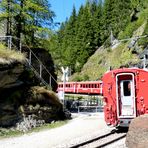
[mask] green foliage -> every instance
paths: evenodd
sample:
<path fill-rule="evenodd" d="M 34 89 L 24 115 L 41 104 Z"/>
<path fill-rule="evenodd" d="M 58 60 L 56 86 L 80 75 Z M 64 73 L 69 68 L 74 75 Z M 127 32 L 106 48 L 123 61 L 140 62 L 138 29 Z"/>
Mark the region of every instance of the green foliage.
<path fill-rule="evenodd" d="M 60 66 L 67 66 L 71 67 L 72 74 L 76 72 L 80 72 L 90 56 L 94 54 L 97 49 L 104 43 L 105 47 L 110 47 L 110 35 L 111 29 L 114 36 L 120 39 L 132 37 L 133 32 L 141 26 L 145 21 L 147 24 L 148 8 L 147 0 L 114 0 L 86 1 L 86 4 L 81 6 L 77 13 L 74 6 L 70 17 L 66 21 L 62 23 L 58 31 L 53 33 L 49 29 L 53 22 L 54 12 L 50 9 L 50 5 L 47 0 L 25 0 L 27 1 L 19 0 L 15 0 L 10 1 L 10 7 L 8 7 L 8 0 L 2 0 L 2 2 L 0 5 L 0 21 L 4 21 L 5 18 L 11 29 L 7 28 L 11 34 L 18 37 L 22 36 L 25 41 L 27 41 L 28 45 L 33 46 L 44 47 L 51 53 L 55 63 Z M 147 44 L 146 39 L 140 39 L 138 43 L 140 45 L 144 44 L 144 48 Z M 99 57 L 96 62 L 101 61 L 98 63 L 108 64 L 105 60 Z M 104 72 L 106 68 L 102 68 L 102 64 L 99 68 L 102 73 Z M 107 48 L 107 54 L 113 53 L 111 49 Z M 142 35 L 147 34 L 147 30 L 145 30 Z M 115 64 L 116 67 L 121 64 Z M 86 78 L 77 78 L 82 80 Z"/>
<path fill-rule="evenodd" d="M 121 0 L 105 0 L 104 2 L 98 1 L 100 2 L 92 1 L 87 1 L 85 5 L 80 7 L 80 8 L 77 14 L 74 8 L 72 13 L 70 17 L 67 21 L 62 24 L 59 30 L 56 35 L 53 36 L 53 39 L 57 38 L 55 43 L 51 38 L 51 50 L 54 51 L 53 55 L 57 61 L 60 61 L 60 64 L 64 65 L 69 66 L 72 68 L 72 73 L 76 72 L 80 72 L 83 66 L 91 55 L 92 55 L 101 44 L 105 42 L 106 46 L 110 46 L 110 41 L 109 37 L 111 29 L 116 37 L 121 30 L 121 29 L 124 30 L 125 26 L 126 26 L 130 19 L 131 7 L 131 2 L 128 0 L 123 1 Z M 58 58 L 57 55 L 61 55 Z"/>
<path fill-rule="evenodd" d="M 142 48 L 146 48 L 148 44 L 148 39 L 146 38 L 141 38 L 140 40 L 139 38 L 138 45 L 144 47 Z M 143 35 L 148 35 L 148 21 L 145 27 L 145 31 L 144 29 Z"/>
<path fill-rule="evenodd" d="M 83 77 L 83 81 L 88 81 L 89 79 L 89 77 L 86 73 Z"/>
<path fill-rule="evenodd" d="M 7 27 L 7 35 L 12 35 L 20 38 L 22 34 L 24 39 L 28 42 L 27 43 L 32 45 L 35 41 L 36 37 L 39 37 L 42 32 L 45 31 L 47 32 L 48 29 L 51 25 L 53 21 L 54 13 L 54 12 L 50 10 L 50 5 L 48 1 L 46 0 L 22 0 L 13 0 L 9 1 L 5 0 L 2 0 L 1 4 L 0 2 L 0 21 L 5 22 L 6 19 Z"/>
<path fill-rule="evenodd" d="M 83 79 L 79 74 L 77 75 L 73 78 L 73 81 L 79 82 L 84 80 Z"/>
<path fill-rule="evenodd" d="M 135 32 L 134 36 L 144 35 L 143 36 L 148 34 L 148 8 L 144 9 L 142 9 L 140 13 L 139 11 L 137 15 L 138 16 L 137 20 L 130 22 L 125 29 L 125 31 L 121 32 L 119 35 L 119 37 L 120 39 L 129 38 L 133 36 L 133 32 L 138 29 L 139 30 L 137 33 Z M 147 38 L 141 38 L 138 40 L 138 44 L 137 45 L 143 48 L 145 48 L 146 47 L 148 43 Z"/>
<path fill-rule="evenodd" d="M 0 139 L 5 138 L 17 136 L 22 135 L 24 134 L 19 131 L 14 130 L 10 129 L 8 129 L 0 128 Z"/>

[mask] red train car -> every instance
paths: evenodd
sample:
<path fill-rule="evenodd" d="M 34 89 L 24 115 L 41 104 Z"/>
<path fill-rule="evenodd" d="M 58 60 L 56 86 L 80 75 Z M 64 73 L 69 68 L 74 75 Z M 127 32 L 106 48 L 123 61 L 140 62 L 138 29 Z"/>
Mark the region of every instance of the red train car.
<path fill-rule="evenodd" d="M 132 119 L 143 114 L 148 113 L 148 70 L 141 69 L 135 68 L 121 68 L 123 69 L 118 69 L 110 71 L 105 73 L 102 79 L 103 81 L 103 88 L 104 106 L 104 110 L 105 120 L 108 125 L 123 127 L 128 127 Z"/>
<path fill-rule="evenodd" d="M 77 88 L 77 82 L 65 82 L 65 86 L 64 91 L 68 93 L 76 93 L 77 92 L 76 88 L 77 90 L 76 86 Z M 60 92 L 58 91 L 63 91 L 63 82 L 59 82 L 58 85 L 57 91 Z"/>
<path fill-rule="evenodd" d="M 66 93 L 70 93 L 85 94 L 102 94 L 102 81 L 86 81 L 84 82 L 66 82 L 65 85 L 64 90 Z M 60 92 L 58 91 L 63 91 L 63 82 L 59 82 L 61 83 L 58 83 L 58 87 L 57 91 Z"/>

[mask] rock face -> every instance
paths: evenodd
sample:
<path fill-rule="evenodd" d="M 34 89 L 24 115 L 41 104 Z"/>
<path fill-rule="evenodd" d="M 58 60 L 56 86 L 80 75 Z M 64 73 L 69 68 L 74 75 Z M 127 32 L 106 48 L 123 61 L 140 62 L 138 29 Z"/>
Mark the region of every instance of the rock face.
<path fill-rule="evenodd" d="M 23 64 L 19 63 L 15 61 L 13 63 L 9 64 L 0 64 L 0 90 L 4 89 L 5 88 L 9 88 L 13 86 L 13 87 L 16 86 L 21 85 L 21 81 L 19 79 L 20 76 L 24 70 L 24 68 Z"/>
<path fill-rule="evenodd" d="M 22 115 L 22 114 L 26 116 L 30 115 L 34 115 L 34 118 L 38 120 L 43 120 L 47 123 L 48 123 L 54 120 L 65 119 L 65 116 L 63 110 L 63 106 L 60 102 L 57 96 L 51 91 L 45 89 L 45 88 L 37 86 L 35 86 L 30 89 L 26 95 L 25 98 L 24 102 L 20 105 L 19 110 L 20 114 Z"/>
<path fill-rule="evenodd" d="M 38 80 L 30 69 L 27 68 L 25 64 L 14 60 L 9 63 L 0 63 L 0 127 L 7 127 L 14 126 L 20 121 L 26 117 L 31 115 L 35 120 L 43 120 L 47 123 L 58 120 L 62 120 L 66 118 L 67 117 L 64 111 L 63 110 L 63 106 L 60 102 L 56 95 L 51 91 L 49 91 L 44 88 L 39 86 L 40 84 L 39 80 Z M 49 58 L 45 58 L 45 60 L 43 61 L 45 61 Z M 70 114 L 68 114 L 68 117 L 70 117 Z M 40 54 L 43 56 L 44 53 Z"/>
<path fill-rule="evenodd" d="M 128 134 L 127 132 L 126 142 L 126 146 L 129 148 L 147 148 L 148 146 L 148 113 L 147 115 L 143 115 L 136 118 L 132 120 L 131 125 L 130 123 Z"/>

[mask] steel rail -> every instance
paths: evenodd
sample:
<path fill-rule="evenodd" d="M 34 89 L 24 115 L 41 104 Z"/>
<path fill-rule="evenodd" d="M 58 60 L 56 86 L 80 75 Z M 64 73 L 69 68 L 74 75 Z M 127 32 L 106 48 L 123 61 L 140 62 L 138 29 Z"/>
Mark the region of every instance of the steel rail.
<path fill-rule="evenodd" d="M 98 146 L 97 147 L 97 148 L 101 148 L 113 143 L 118 141 L 119 140 L 120 140 L 125 137 L 126 137 L 126 134 L 122 135 L 116 138 L 105 143 L 101 144 Z"/>
<path fill-rule="evenodd" d="M 78 147 L 86 145 L 96 141 L 100 139 L 102 139 L 115 133 L 117 132 L 114 130 L 108 133 L 97 137 L 86 141 L 84 142 L 82 142 L 73 146 L 69 147 L 72 148 L 78 148 Z"/>

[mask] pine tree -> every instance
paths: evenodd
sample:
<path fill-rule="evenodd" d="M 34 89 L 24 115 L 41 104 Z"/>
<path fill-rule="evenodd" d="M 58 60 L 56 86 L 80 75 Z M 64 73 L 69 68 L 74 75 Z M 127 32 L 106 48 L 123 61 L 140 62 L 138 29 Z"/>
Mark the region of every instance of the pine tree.
<path fill-rule="evenodd" d="M 103 33 L 102 28 L 102 14 L 103 16 L 102 7 L 102 2 L 101 0 L 98 4 L 97 2 L 97 6 L 96 3 L 93 3 L 92 6 L 93 11 L 92 16 L 93 17 L 92 22 L 94 33 L 94 42 L 97 48 L 98 47 L 102 44 L 102 31 Z"/>
<path fill-rule="evenodd" d="M 33 41 L 36 35 L 43 30 L 44 30 L 50 26 L 53 20 L 54 15 L 53 11 L 50 10 L 50 5 L 48 2 L 48 0 L 2 0 L 1 5 L 0 3 L 1 12 L 0 16 L 0 20 L 3 21 L 7 19 L 7 24 L 11 24 L 11 26 L 10 30 L 14 30 L 13 31 L 13 32 L 11 31 L 11 35 L 15 36 L 19 38 L 20 38 L 21 34 L 22 33 L 25 37 L 26 38 L 30 39 Z M 8 1 L 10 6 L 8 8 Z"/>
<path fill-rule="evenodd" d="M 131 2 L 128 0 L 105 0 L 103 8 L 103 20 L 102 18 L 103 23 L 103 27 L 104 33 L 103 40 L 105 40 L 110 36 L 110 32 L 113 31 L 115 37 L 116 36 L 117 36 L 120 31 L 124 30 L 125 25 L 129 22 L 131 10 Z"/>
<path fill-rule="evenodd" d="M 89 2 L 87 2 L 85 6 L 86 7 L 81 7 L 79 13 L 78 12 L 77 27 L 76 41 L 77 53 L 77 59 L 76 64 L 77 62 L 76 69 L 78 71 L 82 68 L 83 64 L 87 61 L 88 57 L 93 53 L 94 53 L 95 49 L 94 38 L 94 32 L 92 22 L 93 19 L 91 10 L 91 6 Z"/>

